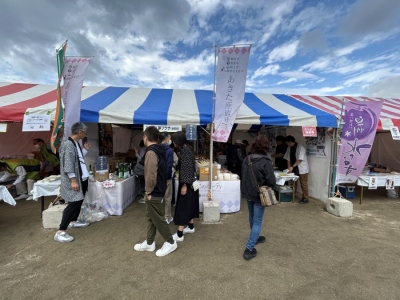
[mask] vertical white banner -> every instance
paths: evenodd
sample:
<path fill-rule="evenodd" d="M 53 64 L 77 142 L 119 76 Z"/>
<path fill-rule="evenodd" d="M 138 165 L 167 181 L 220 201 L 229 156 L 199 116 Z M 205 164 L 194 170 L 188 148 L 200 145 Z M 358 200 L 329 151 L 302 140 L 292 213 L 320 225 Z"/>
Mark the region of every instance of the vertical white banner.
<path fill-rule="evenodd" d="M 243 103 L 245 90 L 248 64 L 251 46 L 245 47 L 235 47 L 218 48 L 218 61 L 216 79 L 216 97 L 214 122 L 215 126 L 215 130 L 213 136 L 214 141 L 223 142 L 227 142 L 235 120 L 241 105 Z"/>
<path fill-rule="evenodd" d="M 64 84 L 62 88 L 62 97 L 64 104 L 65 109 L 64 118 L 64 126 L 65 130 L 64 135 L 64 139 L 68 138 L 71 134 L 71 126 L 80 120 L 81 98 L 81 94 L 84 78 L 88 67 L 91 61 L 91 58 L 85 58 L 73 57 L 65 59 L 63 73 Z"/>

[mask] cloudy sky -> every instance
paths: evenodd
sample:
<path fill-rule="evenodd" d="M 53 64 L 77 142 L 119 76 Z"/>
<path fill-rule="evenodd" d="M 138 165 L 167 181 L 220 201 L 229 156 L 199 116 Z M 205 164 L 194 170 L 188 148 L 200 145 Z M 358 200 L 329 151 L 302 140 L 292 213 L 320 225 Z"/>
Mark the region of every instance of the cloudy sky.
<path fill-rule="evenodd" d="M 363 95 L 400 98 L 400 0 L 178 0 L 42 0 L 28 1 L 0 0 L 0 82 L 56 83 L 56 69 L 55 50 L 68 38 L 67 56 L 95 56 L 87 75 L 84 85 L 211 89 L 213 85 L 214 55 L 213 45 L 253 44 L 250 58 L 246 90 L 250 92 L 331 95 Z"/>

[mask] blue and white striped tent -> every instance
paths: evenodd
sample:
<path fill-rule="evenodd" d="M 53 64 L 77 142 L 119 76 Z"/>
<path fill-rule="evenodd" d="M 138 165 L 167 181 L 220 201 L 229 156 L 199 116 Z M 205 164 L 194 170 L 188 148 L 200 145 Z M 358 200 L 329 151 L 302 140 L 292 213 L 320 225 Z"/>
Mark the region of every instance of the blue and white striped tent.
<path fill-rule="evenodd" d="M 125 124 L 181 125 L 192 124 L 204 125 L 212 123 L 212 91 L 198 90 L 107 87 L 87 87 L 82 89 L 81 122 Z M 337 127 L 336 116 L 303 101 L 287 95 L 279 95 L 251 93 L 246 93 L 244 101 L 236 118 L 237 128 L 254 125 L 303 126 Z M 30 113 L 45 113 L 50 110 L 54 115 L 56 104 L 56 87 L 49 85 L 21 84 L 0 83 L 0 106 L 1 110 L 0 121 L 22 121 L 26 110 Z"/>

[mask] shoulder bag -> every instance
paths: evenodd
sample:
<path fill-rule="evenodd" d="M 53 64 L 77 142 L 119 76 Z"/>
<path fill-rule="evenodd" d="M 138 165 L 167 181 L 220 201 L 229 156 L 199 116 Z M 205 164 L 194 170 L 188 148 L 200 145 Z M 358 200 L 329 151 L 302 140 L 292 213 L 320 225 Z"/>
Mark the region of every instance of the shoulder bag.
<path fill-rule="evenodd" d="M 258 189 L 259 193 L 260 201 L 262 206 L 267 207 L 277 204 L 278 202 L 276 198 L 274 190 L 270 187 L 265 185 L 266 186 L 260 186 L 256 178 L 251 160 L 251 155 L 248 155 L 248 160 L 252 175 L 255 186 Z"/>

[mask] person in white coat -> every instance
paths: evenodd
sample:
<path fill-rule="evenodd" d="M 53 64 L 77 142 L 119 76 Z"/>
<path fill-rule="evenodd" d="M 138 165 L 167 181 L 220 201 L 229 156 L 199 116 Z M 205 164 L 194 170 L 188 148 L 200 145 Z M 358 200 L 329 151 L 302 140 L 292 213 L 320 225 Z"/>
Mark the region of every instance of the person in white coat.
<path fill-rule="evenodd" d="M 293 136 L 290 135 L 285 137 L 285 143 L 287 144 L 288 148 L 285 154 L 284 159 L 286 159 L 289 172 L 293 172 L 294 174 L 299 176 L 301 186 L 303 194 L 302 198 L 298 203 L 303 204 L 309 203 L 308 186 L 308 179 L 309 167 L 306 154 L 306 150 L 304 146 L 298 144 Z"/>

